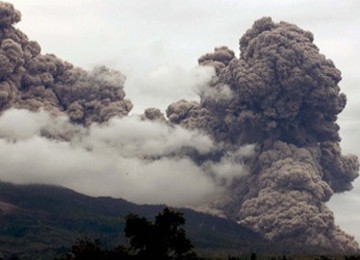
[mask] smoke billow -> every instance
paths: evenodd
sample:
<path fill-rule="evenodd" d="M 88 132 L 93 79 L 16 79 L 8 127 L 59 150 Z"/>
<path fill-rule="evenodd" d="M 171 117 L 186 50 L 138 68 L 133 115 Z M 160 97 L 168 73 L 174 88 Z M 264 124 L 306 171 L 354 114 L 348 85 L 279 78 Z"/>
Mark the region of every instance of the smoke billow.
<path fill-rule="evenodd" d="M 335 251 L 356 251 L 358 246 L 354 239 L 343 232 L 334 222 L 334 216 L 325 204 L 335 192 L 342 192 L 352 189 L 351 182 L 358 176 L 359 162 L 355 155 L 341 155 L 339 127 L 336 123 L 337 115 L 345 108 L 346 98 L 341 92 L 338 84 L 341 79 L 341 74 L 332 61 L 326 58 L 313 43 L 313 35 L 291 24 L 283 22 L 276 24 L 269 18 L 262 18 L 253 25 L 240 40 L 240 58 L 236 58 L 233 52 L 226 47 L 216 48 L 214 52 L 203 56 L 198 60 L 200 65 L 215 67 L 216 75 L 206 90 L 202 88 L 200 104 L 192 104 L 181 101 L 170 106 L 168 110 L 169 118 L 172 122 L 191 128 L 211 129 L 207 132 L 218 142 L 227 143 L 230 150 L 248 143 L 257 143 L 256 153 L 247 164 L 250 168 L 250 174 L 232 183 L 229 194 L 230 198 L 221 205 L 217 204 L 216 208 L 221 208 L 227 216 L 247 226 L 271 240 L 286 242 L 290 241 Z M 206 116 L 212 120 L 200 120 Z M 218 98 L 210 98 L 217 94 Z"/>
<path fill-rule="evenodd" d="M 28 109 L 34 111 L 43 108 L 54 113 L 67 113 L 72 122 L 89 125 L 93 122 L 103 122 L 114 116 L 126 116 L 132 108 L 132 103 L 126 99 L 123 87 L 126 77 L 119 72 L 103 67 L 95 67 L 90 73 L 63 61 L 52 54 L 42 55 L 39 44 L 28 40 L 26 35 L 14 28 L 11 24 L 20 21 L 20 13 L 14 10 L 13 5 L 3 2 L 0 7 L 2 17 L 0 31 L 1 44 L 0 49 L 0 109 L 4 110 L 11 107 Z"/>
<path fill-rule="evenodd" d="M 325 204 L 334 193 L 350 190 L 352 181 L 358 176 L 359 164 L 357 156 L 341 154 L 339 128 L 336 123 L 337 115 L 345 108 L 346 98 L 340 91 L 341 72 L 321 53 L 314 43 L 312 34 L 285 22 L 275 23 L 269 18 L 263 18 L 255 22 L 240 40 L 240 58 L 224 45 L 198 59 L 199 65 L 211 74 L 210 80 L 198 87 L 200 102 L 181 100 L 169 105 L 165 115 L 157 108 L 147 108 L 142 116 L 128 116 L 133 104 L 126 99 L 124 90 L 125 76 L 120 72 L 99 66 L 88 72 L 61 60 L 52 54 L 43 55 L 39 45 L 13 26 L 21 17 L 11 4 L 0 2 L 0 148 L 1 180 L 19 183 L 38 182 L 63 185 L 88 194 L 117 196 L 139 203 L 164 203 L 190 206 L 235 220 L 273 241 L 294 243 L 336 252 L 356 252 L 359 245 L 335 224 L 334 215 Z"/>

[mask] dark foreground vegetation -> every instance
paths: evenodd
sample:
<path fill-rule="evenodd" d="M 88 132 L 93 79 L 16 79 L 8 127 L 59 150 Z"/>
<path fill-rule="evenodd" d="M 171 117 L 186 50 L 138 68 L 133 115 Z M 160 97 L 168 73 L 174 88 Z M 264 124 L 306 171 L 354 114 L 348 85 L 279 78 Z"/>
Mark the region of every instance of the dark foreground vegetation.
<path fill-rule="evenodd" d="M 183 242 L 182 246 L 183 254 L 177 255 L 175 246 L 169 251 L 172 258 L 179 257 L 183 259 L 194 257 L 205 259 L 286 259 L 337 259 L 360 259 L 355 257 L 333 256 L 332 252 L 327 252 L 318 248 L 304 248 L 300 246 L 271 243 L 249 230 L 231 221 L 186 209 L 166 213 L 163 205 L 154 206 L 138 205 L 119 199 L 114 199 L 106 197 L 95 198 L 83 195 L 61 187 L 41 185 L 16 185 L 0 182 L 0 259 L 64 259 L 73 257 L 80 252 L 91 252 L 92 257 L 102 253 L 101 258 L 72 258 L 76 259 L 117 259 L 126 259 L 125 256 L 132 259 L 139 259 L 144 252 L 141 248 L 148 248 L 156 241 L 143 234 L 156 233 L 157 240 L 168 241 L 158 229 L 164 216 L 173 216 L 172 230 L 177 234 L 176 238 Z M 161 242 L 162 249 L 155 247 L 155 250 L 164 250 L 170 246 L 167 242 Z M 301 255 L 317 255 L 317 257 L 305 257 Z M 141 226 L 140 230 L 135 228 Z"/>
<path fill-rule="evenodd" d="M 186 233 L 182 226 L 186 223 L 182 213 L 178 211 L 172 210 L 166 207 L 163 211 L 156 216 L 153 223 L 145 218 L 134 214 L 130 214 L 126 217 L 125 234 L 129 241 L 129 246 L 119 245 L 112 249 L 108 249 L 102 248 L 102 243 L 100 239 L 92 239 L 85 237 L 80 239 L 71 247 L 71 251 L 64 257 L 57 260 L 75 260 L 98 259 L 108 260 L 123 259 L 183 259 L 187 260 L 204 259 L 211 259 L 211 257 L 200 257 L 193 251 L 194 247 L 191 241 L 186 237 Z M 268 259 L 272 260 L 303 259 L 328 260 L 333 259 L 356 260 L 360 260 L 360 256 L 299 256 L 284 255 L 280 256 L 260 255 L 259 256 L 255 253 L 250 253 L 249 255 L 235 256 L 227 256 L 227 260 L 245 260 Z"/>
<path fill-rule="evenodd" d="M 98 239 L 92 240 L 88 238 L 84 238 L 79 240 L 72 246 L 71 251 L 64 259 L 142 259 L 198 259 L 196 253 L 192 251 L 194 247 L 191 242 L 186 236 L 186 232 L 182 227 L 185 223 L 185 219 L 183 213 L 172 210 L 166 207 L 163 211 L 156 216 L 154 222 L 152 222 L 143 217 L 134 214 L 130 214 L 126 217 L 125 234 L 129 241 L 129 246 L 121 245 L 109 250 L 101 248 L 101 241 Z"/>

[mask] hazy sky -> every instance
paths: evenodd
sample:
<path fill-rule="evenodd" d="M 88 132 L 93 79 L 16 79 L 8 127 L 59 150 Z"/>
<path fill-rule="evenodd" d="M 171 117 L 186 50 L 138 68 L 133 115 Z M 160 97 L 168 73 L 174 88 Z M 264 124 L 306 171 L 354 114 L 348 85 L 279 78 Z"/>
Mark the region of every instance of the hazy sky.
<path fill-rule="evenodd" d="M 197 100 L 196 81 L 202 75 L 196 68 L 197 58 L 206 53 L 212 51 L 214 47 L 225 45 L 232 49 L 239 55 L 238 40 L 257 18 L 270 15 L 276 23 L 281 20 L 296 24 L 303 29 L 311 31 L 315 37 L 315 43 L 323 54 L 334 61 L 336 67 L 342 71 L 343 79 L 340 84 L 348 99 L 347 107 L 340 116 L 339 121 L 341 131 L 343 151 L 360 155 L 360 116 L 360 90 L 356 88 L 360 83 L 360 75 L 358 71 L 360 60 L 360 36 L 359 32 L 360 20 L 360 1 L 354 0 L 337 1 L 333 0 L 271 0 L 220 0 L 197 1 L 185 0 L 78 0 L 74 1 L 56 0 L 34 0 L 30 1 L 12 0 L 13 5 L 22 12 L 22 20 L 17 26 L 32 40 L 39 41 L 43 53 L 53 53 L 77 66 L 88 68 L 102 64 L 121 71 L 127 76 L 125 91 L 134 104 L 133 113 L 141 113 L 145 107 L 156 106 L 163 110 L 172 102 L 183 98 Z M 360 241 L 360 210 L 357 206 L 360 202 L 360 181 L 356 181 L 354 191 L 332 197 L 330 205 L 334 211 L 337 221 L 347 232 L 356 236 Z"/>

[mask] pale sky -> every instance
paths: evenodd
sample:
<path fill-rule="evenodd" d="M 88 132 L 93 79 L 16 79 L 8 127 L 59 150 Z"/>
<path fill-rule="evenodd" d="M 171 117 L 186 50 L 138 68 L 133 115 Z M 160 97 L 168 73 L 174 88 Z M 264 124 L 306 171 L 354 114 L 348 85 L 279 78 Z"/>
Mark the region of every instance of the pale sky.
<path fill-rule="evenodd" d="M 358 71 L 360 60 L 360 1 L 354 0 L 282 0 L 214 0 L 202 1 L 180 0 L 80 0 L 73 1 L 59 0 L 12 0 L 11 2 L 22 14 L 22 20 L 17 26 L 32 40 L 36 40 L 42 47 L 42 53 L 54 53 L 60 58 L 84 68 L 90 68 L 96 65 L 103 65 L 122 71 L 127 77 L 124 90 L 134 105 L 133 113 L 141 113 L 146 107 L 155 106 L 163 110 L 172 102 L 183 98 L 198 100 L 192 81 L 196 73 L 197 58 L 219 46 L 226 45 L 239 56 L 238 40 L 253 23 L 257 19 L 266 16 L 271 16 L 275 22 L 284 21 L 296 24 L 303 29 L 311 31 L 315 37 L 315 43 L 323 54 L 334 61 L 336 67 L 342 71 L 343 80 L 339 84 L 348 98 L 347 107 L 339 118 L 341 130 L 343 152 L 360 155 L 360 101 L 360 90 L 356 88 L 360 83 L 360 75 Z M 335 213 L 336 221 L 344 230 L 360 239 L 360 181 L 356 181 L 354 191 L 334 196 L 329 205 Z"/>

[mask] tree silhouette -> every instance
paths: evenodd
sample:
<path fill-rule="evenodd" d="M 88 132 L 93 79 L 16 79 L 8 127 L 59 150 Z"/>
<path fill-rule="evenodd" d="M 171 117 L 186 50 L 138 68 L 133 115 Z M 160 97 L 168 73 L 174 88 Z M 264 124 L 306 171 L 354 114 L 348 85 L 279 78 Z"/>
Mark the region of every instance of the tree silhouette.
<path fill-rule="evenodd" d="M 127 248 L 121 245 L 116 247 L 111 250 L 104 249 L 102 248 L 100 239 L 95 239 L 93 240 L 87 237 L 79 238 L 71 248 L 71 252 L 66 255 L 65 257 L 61 258 L 57 258 L 55 259 L 62 260 L 116 260 L 121 259 L 125 260 L 130 259 L 139 259 L 129 253 Z"/>
<path fill-rule="evenodd" d="M 130 213 L 126 218 L 126 222 L 125 233 L 126 237 L 130 238 L 130 250 L 132 250 L 136 256 L 145 258 L 170 259 L 187 259 L 196 258 L 196 254 L 192 252 L 193 246 L 190 240 L 186 238 L 186 234 L 184 229 L 180 227 L 185 224 L 185 218 L 183 217 L 183 213 L 172 210 L 168 208 L 164 208 L 163 212 L 159 213 L 155 218 L 155 222 L 153 223 L 142 217 Z"/>
<path fill-rule="evenodd" d="M 126 216 L 125 235 L 130 239 L 130 247 L 126 247 L 121 245 L 111 250 L 106 250 L 101 247 L 101 241 L 98 239 L 93 240 L 86 237 L 80 239 L 72 246 L 71 251 L 64 259 L 70 260 L 95 259 L 109 260 L 116 259 L 198 259 L 196 254 L 192 251 L 193 247 L 192 243 L 186 236 L 185 230 L 181 226 L 185 224 L 185 220 L 183 213 L 172 210 L 168 208 L 164 208 L 155 218 L 154 223 L 146 219 L 135 214 L 130 214 Z"/>
<path fill-rule="evenodd" d="M 87 237 L 83 237 L 85 238 L 78 239 L 72 247 L 71 249 L 71 253 L 67 255 L 67 259 L 85 260 L 88 259 L 100 259 L 103 257 L 104 253 L 101 247 L 101 241 L 98 239 L 93 240 Z"/>

